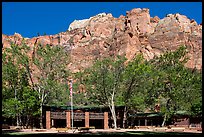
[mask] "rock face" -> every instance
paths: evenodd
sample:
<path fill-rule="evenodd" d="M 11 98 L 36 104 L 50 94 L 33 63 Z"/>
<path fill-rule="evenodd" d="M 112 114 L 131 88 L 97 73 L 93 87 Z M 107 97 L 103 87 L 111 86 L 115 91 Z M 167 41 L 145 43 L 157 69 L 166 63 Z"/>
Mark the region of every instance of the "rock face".
<path fill-rule="evenodd" d="M 137 53 L 142 53 L 145 59 L 149 60 L 155 57 L 160 55 L 166 51 L 173 51 L 177 49 L 180 45 L 186 45 L 189 52 L 188 55 L 190 59 L 185 65 L 190 68 L 202 69 L 202 24 L 199 25 L 193 20 L 188 19 L 186 16 L 178 14 L 168 14 L 164 19 L 160 19 L 156 16 L 152 18 L 149 13 L 149 9 L 142 9 L 138 8 L 126 12 L 126 16 L 121 15 L 119 18 L 115 18 L 110 14 L 102 13 L 87 19 L 75 21 L 71 23 L 67 31 L 54 35 L 50 35 L 35 37 L 29 39 L 25 39 L 25 43 L 32 48 L 33 47 L 39 44 L 49 44 L 54 46 L 59 45 L 66 47 L 70 50 L 71 56 L 71 62 L 69 66 L 72 72 L 76 72 L 84 68 L 86 68 L 92 65 L 93 60 L 107 56 L 124 55 L 127 57 L 128 61 L 134 58 Z M 20 34 L 15 33 L 13 36 L 7 36 L 2 33 L 2 40 L 3 48 L 9 47 L 11 41 L 17 44 L 21 43 L 23 39 Z"/>

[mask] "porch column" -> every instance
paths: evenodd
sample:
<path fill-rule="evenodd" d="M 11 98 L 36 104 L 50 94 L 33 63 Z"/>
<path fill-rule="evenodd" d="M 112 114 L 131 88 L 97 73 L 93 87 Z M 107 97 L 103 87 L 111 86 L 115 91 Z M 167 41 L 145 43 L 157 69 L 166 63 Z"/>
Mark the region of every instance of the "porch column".
<path fill-rule="evenodd" d="M 54 125 L 54 119 L 50 120 L 52 121 L 51 127 L 55 126 Z"/>
<path fill-rule="evenodd" d="M 85 127 L 89 127 L 89 112 L 85 112 Z"/>
<path fill-rule="evenodd" d="M 147 119 L 145 119 L 145 126 L 147 126 Z"/>
<path fill-rule="evenodd" d="M 46 129 L 50 129 L 51 124 L 50 111 L 46 111 Z"/>
<path fill-rule="evenodd" d="M 67 128 L 71 128 L 71 118 L 70 111 L 67 111 L 66 114 L 66 124 Z"/>
<path fill-rule="evenodd" d="M 108 129 L 109 128 L 108 125 L 108 112 L 104 112 L 104 129 Z"/>

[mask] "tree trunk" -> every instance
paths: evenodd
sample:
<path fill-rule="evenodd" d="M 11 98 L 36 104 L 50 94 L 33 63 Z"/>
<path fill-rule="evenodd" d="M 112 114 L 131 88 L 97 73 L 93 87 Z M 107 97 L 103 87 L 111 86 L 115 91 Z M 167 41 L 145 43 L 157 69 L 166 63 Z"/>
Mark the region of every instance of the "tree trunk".
<path fill-rule="evenodd" d="M 127 107 L 125 106 L 124 110 L 123 123 L 123 128 L 126 128 L 127 124 Z"/>
<path fill-rule="evenodd" d="M 20 113 L 19 115 L 19 121 L 21 127 L 22 125 L 22 117 Z"/>
<path fill-rule="evenodd" d="M 43 109 L 42 111 L 43 107 L 41 103 L 40 112 L 40 128 L 43 129 L 42 118 L 42 113 Z"/>
<path fill-rule="evenodd" d="M 19 113 L 17 112 L 16 117 L 16 123 L 18 127 L 20 125 L 19 118 Z M 15 100 L 17 100 L 17 91 L 15 87 L 14 86 L 14 90 L 15 94 L 14 92 L 15 96 Z M 18 105 L 15 106 L 16 110 L 17 110 L 18 106 Z"/>
<path fill-rule="evenodd" d="M 117 120 L 115 111 L 115 107 L 114 104 L 112 104 L 112 108 L 113 116 L 114 125 L 114 129 L 117 129 Z"/>
<path fill-rule="evenodd" d="M 16 119 L 17 117 L 16 121 L 17 119 L 16 123 L 17 121 L 17 126 L 20 126 L 19 116 L 18 113 Z"/>
<path fill-rule="evenodd" d="M 115 111 L 115 106 L 112 105 L 112 104 L 110 105 L 109 106 L 111 112 L 114 124 L 114 129 L 118 128 L 117 127 L 117 124 L 116 119 L 117 121 Z"/>
<path fill-rule="evenodd" d="M 33 131 L 34 123 L 33 117 L 31 117 L 31 131 Z"/>
<path fill-rule="evenodd" d="M 164 118 L 162 125 L 162 128 L 164 126 L 166 121 L 167 116 L 166 112 Z"/>
<path fill-rule="evenodd" d="M 31 116 L 27 115 L 26 126 L 27 129 L 29 127 L 30 117 Z"/>
<path fill-rule="evenodd" d="M 111 103 L 109 103 L 109 107 L 113 118 L 114 124 L 114 129 L 117 129 L 117 120 L 115 110 L 114 99 L 113 101 L 114 97 L 114 92 L 113 92 L 111 100 Z"/>
<path fill-rule="evenodd" d="M 42 130 L 43 126 L 42 121 L 43 111 L 43 107 L 45 95 L 44 94 L 45 92 L 41 90 L 41 89 L 40 85 L 38 88 L 39 98 L 41 100 L 40 105 L 40 127 Z"/>

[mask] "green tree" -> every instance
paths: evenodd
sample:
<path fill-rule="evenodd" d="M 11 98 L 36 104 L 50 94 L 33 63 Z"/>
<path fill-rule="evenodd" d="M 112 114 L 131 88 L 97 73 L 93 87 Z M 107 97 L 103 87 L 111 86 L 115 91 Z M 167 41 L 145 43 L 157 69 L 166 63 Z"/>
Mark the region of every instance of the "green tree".
<path fill-rule="evenodd" d="M 113 118 L 114 124 L 114 128 L 117 128 L 116 118 L 115 109 L 115 105 L 116 98 L 120 92 L 121 88 L 122 76 L 123 76 L 124 64 L 125 58 L 119 56 L 115 59 L 111 58 L 106 58 L 102 60 L 97 60 L 93 66 L 88 72 L 85 76 L 86 80 L 87 93 L 90 101 L 93 103 L 100 105 L 108 106 L 109 107 Z"/>
<path fill-rule="evenodd" d="M 42 117 L 42 106 L 46 104 L 49 105 L 57 105 L 57 106 L 66 104 L 68 99 L 67 92 L 67 79 L 69 75 L 69 72 L 67 66 L 69 63 L 69 58 L 70 60 L 69 53 L 61 46 L 53 46 L 53 47 L 49 45 L 41 46 L 43 45 L 37 45 L 36 48 L 32 57 L 34 66 L 36 69 L 34 73 L 32 79 L 36 79 L 37 81 L 34 86 L 36 91 L 38 92 L 38 97 L 40 101 L 40 111 Z M 40 124 L 41 128 L 43 127 L 42 122 L 42 118 L 41 116 L 40 120 Z"/>
<path fill-rule="evenodd" d="M 120 97 L 121 102 L 123 102 L 122 105 L 125 105 L 124 112 L 123 127 L 126 127 L 127 119 L 127 112 L 131 110 L 137 111 L 144 111 L 147 106 L 145 104 L 145 97 L 147 94 L 147 88 L 149 88 L 147 85 L 148 79 L 149 81 L 149 76 L 152 72 L 152 69 L 150 64 L 145 60 L 141 54 L 138 54 L 133 60 L 129 62 L 125 69 L 124 73 L 123 84 L 123 91 Z"/>
<path fill-rule="evenodd" d="M 177 86 L 180 91 L 179 94 L 179 99 L 178 97 L 179 104 L 182 104 L 179 107 L 180 110 L 184 110 L 189 112 L 191 114 L 195 116 L 197 115 L 198 116 L 200 115 L 201 117 L 202 110 L 201 112 L 202 102 L 202 73 L 197 70 L 193 70 L 188 68 L 184 68 L 180 74 L 180 79 Z"/>
<path fill-rule="evenodd" d="M 23 87 L 22 91 L 23 91 L 21 98 L 22 102 L 21 100 L 21 105 L 23 106 L 23 110 L 22 111 L 23 115 L 26 116 L 26 120 L 24 121 L 23 125 L 26 126 L 27 129 L 29 125 L 33 127 L 33 118 L 39 115 L 40 112 L 39 111 L 40 106 L 38 98 L 38 94 L 35 90 L 34 92 L 33 89 L 29 87 Z"/>
<path fill-rule="evenodd" d="M 160 103 L 161 107 L 161 110 L 164 114 L 164 120 L 162 124 L 164 127 L 166 120 L 170 119 L 172 115 L 174 115 L 177 111 L 181 110 L 186 111 L 190 111 L 193 102 L 199 98 L 201 94 L 201 78 L 197 75 L 184 66 L 188 59 L 186 55 L 187 52 L 186 47 L 182 46 L 179 49 L 173 52 L 168 52 L 162 55 L 151 62 L 154 66 L 155 70 L 154 71 L 157 75 L 153 78 L 153 82 L 152 93 L 151 91 L 152 96 L 149 96 L 149 100 L 150 100 Z M 199 82 L 197 83 L 193 82 L 195 81 Z"/>
<path fill-rule="evenodd" d="M 75 83 L 73 85 L 73 91 L 74 89 L 73 95 L 74 93 L 73 98 L 73 103 L 79 106 L 85 106 L 89 104 L 90 104 L 88 99 L 89 99 L 88 95 L 87 94 L 85 85 L 86 81 L 85 83 L 86 78 L 84 78 L 85 72 L 86 74 L 85 70 L 80 70 L 80 71 L 75 73 L 73 77 L 75 78 Z"/>
<path fill-rule="evenodd" d="M 27 54 L 28 51 L 29 53 L 30 48 L 23 43 L 20 45 L 16 45 L 12 43 L 11 42 L 11 47 L 4 49 L 3 48 L 2 61 L 2 100 L 3 104 L 2 107 L 3 113 L 2 113 L 4 117 L 9 117 L 16 118 L 17 122 L 17 126 L 22 125 L 22 122 L 21 117 L 23 116 L 27 116 L 23 112 L 25 108 L 25 104 L 21 102 L 28 100 L 28 98 L 23 99 L 22 96 L 24 94 L 24 90 L 22 90 L 26 87 L 31 88 L 29 82 L 30 71 L 29 64 L 29 58 Z M 30 113 L 35 113 L 33 109 Z"/>

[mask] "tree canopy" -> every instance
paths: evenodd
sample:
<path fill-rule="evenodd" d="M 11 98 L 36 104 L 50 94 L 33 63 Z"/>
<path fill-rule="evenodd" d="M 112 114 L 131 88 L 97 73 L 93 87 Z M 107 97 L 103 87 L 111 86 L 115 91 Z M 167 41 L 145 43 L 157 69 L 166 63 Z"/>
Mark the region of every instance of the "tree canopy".
<path fill-rule="evenodd" d="M 142 54 L 136 55 L 134 59 L 128 62 L 126 58 L 122 56 L 110 57 L 96 60 L 90 68 L 72 74 L 67 67 L 70 62 L 70 55 L 62 46 L 38 45 L 33 50 L 32 58 L 27 53 L 32 51 L 26 44 L 16 45 L 11 43 L 11 47 L 3 50 L 2 55 L 2 115 L 7 118 L 15 118 L 18 125 L 22 124 L 27 125 L 31 124 L 32 118 L 38 116 L 42 121 L 42 105 L 50 105 L 59 106 L 68 105 L 69 101 L 70 101 L 68 89 L 68 77 L 72 75 L 74 80 L 73 86 L 74 90 L 73 95 L 75 106 L 109 106 L 114 122 L 114 127 L 117 128 L 116 121 L 115 106 L 125 106 L 124 115 L 124 126 L 127 121 L 127 113 L 145 112 L 146 111 L 155 112 L 155 105 L 159 105 L 161 111 L 164 115 L 163 126 L 177 111 L 185 111 L 194 116 L 202 116 L 202 72 L 194 69 L 185 68 L 185 64 L 188 59 L 186 55 L 187 51 L 185 46 L 182 46 L 173 52 L 167 52 L 160 56 L 148 61 L 143 58 Z M 21 117 L 26 117 L 26 120 L 22 121 Z"/>

